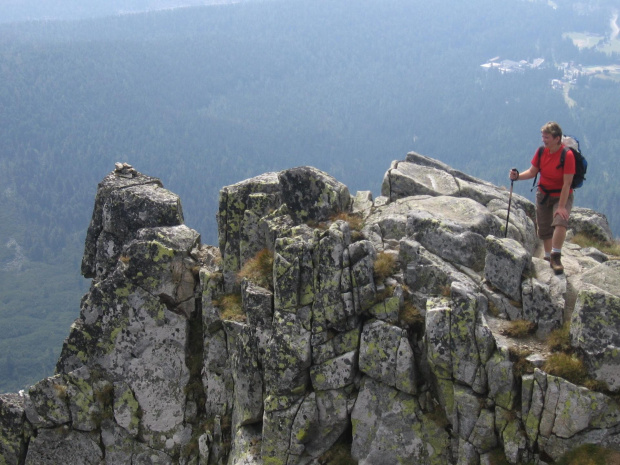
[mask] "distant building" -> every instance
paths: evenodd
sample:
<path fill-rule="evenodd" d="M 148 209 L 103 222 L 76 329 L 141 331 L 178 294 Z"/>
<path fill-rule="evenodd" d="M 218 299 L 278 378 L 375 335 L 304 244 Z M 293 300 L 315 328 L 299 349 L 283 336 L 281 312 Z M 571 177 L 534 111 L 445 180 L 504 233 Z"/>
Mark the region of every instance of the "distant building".
<path fill-rule="evenodd" d="M 498 61 L 500 57 L 498 56 L 481 65 L 484 69 L 497 69 L 501 74 L 517 72 L 523 72 L 528 69 L 534 69 L 540 67 L 544 62 L 544 58 L 537 58 L 531 64 L 526 60 L 515 61 L 511 60 L 504 60 Z"/>

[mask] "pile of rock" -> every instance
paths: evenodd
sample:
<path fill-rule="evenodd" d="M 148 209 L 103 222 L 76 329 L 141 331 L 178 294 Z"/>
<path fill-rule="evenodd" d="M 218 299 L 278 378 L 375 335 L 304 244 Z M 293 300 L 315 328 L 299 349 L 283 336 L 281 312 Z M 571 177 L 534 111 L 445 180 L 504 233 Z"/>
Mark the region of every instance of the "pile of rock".
<path fill-rule="evenodd" d="M 507 191 L 411 152 L 404 161 L 393 162 L 384 178 L 381 197 L 373 200 L 368 191 L 351 196 L 346 186 L 311 166 L 269 173 L 223 188 L 218 205 L 219 248 L 201 245 L 199 234 L 184 225 L 180 200 L 157 181 L 122 165 L 100 182 L 81 269 L 93 282 L 63 348 L 55 376 L 38 383 L 25 392 L 0 396 L 0 452 L 5 464 L 99 463 L 258 464 L 323 464 L 321 456 L 337 442 L 348 438 L 353 458 L 361 464 L 487 464 L 500 454 L 511 464 L 555 460 L 579 444 L 594 443 L 620 450 L 620 410 L 616 399 L 536 369 L 524 374 L 516 370 L 511 341 L 492 331 L 497 321 L 526 320 L 536 323 L 538 339 L 570 320 L 572 347 L 582 355 L 591 376 L 616 394 L 620 390 L 619 365 L 620 289 L 617 263 L 601 252 L 565 245 L 566 275 L 555 275 L 538 255 L 531 202 L 515 194 L 506 232 Z M 240 270 L 266 249 L 273 258 L 273 268 L 262 285 L 237 277 Z M 609 238 L 611 233 L 603 215 L 579 208 L 573 229 Z M 393 265 L 388 273 L 374 269 L 379 261 Z M 355 231 L 355 219 L 363 219 L 362 231 Z"/>

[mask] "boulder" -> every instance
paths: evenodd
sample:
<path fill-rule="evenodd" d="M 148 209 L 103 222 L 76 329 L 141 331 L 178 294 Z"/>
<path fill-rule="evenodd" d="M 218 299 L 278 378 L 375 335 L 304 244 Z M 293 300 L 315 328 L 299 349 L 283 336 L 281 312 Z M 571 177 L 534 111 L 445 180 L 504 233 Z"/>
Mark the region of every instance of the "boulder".
<path fill-rule="evenodd" d="M 104 457 L 99 434 L 95 432 L 82 432 L 72 429 L 68 424 L 50 429 L 43 429 L 39 430 L 37 436 L 31 440 L 28 449 L 26 463 L 39 464 L 57 464 L 66 463 L 90 465 L 100 465 Z"/>
<path fill-rule="evenodd" d="M 436 463 L 452 463 L 450 453 L 450 439 L 448 434 L 431 412 L 422 410 L 416 398 L 368 377 L 364 377 L 351 417 L 353 425 L 352 457 L 362 465 L 367 465 L 380 463 L 384 465 L 395 465 L 405 463 L 431 464 Z"/>
<path fill-rule="evenodd" d="M 420 199 L 411 204 L 407 217 L 407 236 L 419 242 L 430 251 L 447 261 L 463 265 L 476 270 L 482 270 L 485 262 L 485 238 L 489 235 L 499 235 L 501 227 L 499 220 L 484 207 L 471 199 L 441 196 Z"/>
<path fill-rule="evenodd" d="M 487 252 L 485 260 L 484 271 L 485 279 L 493 286 L 514 300 L 518 302 L 522 301 L 522 288 L 521 283 L 523 274 L 530 265 L 531 256 L 516 240 L 505 238 L 499 238 L 492 236 L 486 236 L 486 242 Z"/>
<path fill-rule="evenodd" d="M 391 200 L 418 195 L 449 195 L 457 196 L 459 190 L 458 185 L 453 176 L 445 171 L 432 167 L 424 166 L 404 161 L 399 162 L 394 162 L 384 177 L 382 185 L 381 194 L 387 197 Z"/>
<path fill-rule="evenodd" d="M 416 375 L 414 354 L 407 337 L 407 331 L 379 320 L 375 320 L 365 325 L 361 335 L 359 361 L 360 371 L 379 381 L 409 394 L 416 394 Z"/>
<path fill-rule="evenodd" d="M 582 233 L 597 240 L 604 242 L 608 242 L 613 241 L 614 237 L 608 222 L 607 217 L 603 214 L 587 208 L 579 207 L 573 207 L 569 221 L 569 228 L 573 230 L 575 234 Z"/>
<path fill-rule="evenodd" d="M 266 203 L 279 205 L 281 201 L 281 187 L 277 173 L 268 173 L 225 187 L 220 190 L 219 201 L 219 207 L 217 217 L 219 237 L 219 243 L 222 259 L 222 265 L 226 289 L 230 293 L 236 284 L 236 274 L 243 264 L 241 254 L 241 243 L 244 238 L 249 243 L 248 229 L 244 225 L 244 219 L 254 224 L 257 220 L 254 216 L 245 215 L 251 205 L 258 208 L 258 212 L 254 212 L 255 216 L 262 216 Z M 270 202 L 260 202 L 255 199 L 258 194 L 264 198 L 268 198 Z M 263 246 L 268 247 L 269 243 Z"/>
<path fill-rule="evenodd" d="M 400 244 L 399 262 L 404 275 L 404 280 L 409 289 L 418 295 L 429 296 L 445 295 L 450 292 L 451 283 L 459 282 L 469 289 L 477 288 L 476 282 L 470 276 L 453 265 L 443 260 L 423 247 L 418 242 L 411 240 L 402 240 Z M 425 309 L 425 304 L 420 307 Z"/>
<path fill-rule="evenodd" d="M 114 171 L 106 176 L 98 186 L 92 218 L 87 233 L 84 255 L 82 261 L 82 273 L 86 278 L 102 277 L 113 271 L 123 245 L 130 241 L 141 228 L 179 225 L 183 223 L 183 215 L 180 201 L 177 195 L 163 188 L 160 180 L 140 174 L 127 178 Z"/>
<path fill-rule="evenodd" d="M 596 379 L 605 383 L 612 392 L 620 392 L 620 330 L 620 297 L 609 293 L 597 287 L 592 287 L 579 292 L 573 313 L 570 327 L 571 345 L 581 350 L 590 374 Z"/>
<path fill-rule="evenodd" d="M 616 401 L 601 393 L 593 392 L 583 387 L 577 386 L 561 378 L 549 375 L 535 369 L 535 373 L 524 378 L 523 389 L 523 414 L 525 429 L 529 440 L 538 444 L 541 450 L 556 461 L 569 451 L 583 444 L 598 444 L 604 447 L 617 447 L 617 431 L 620 424 L 620 409 Z"/>
<path fill-rule="evenodd" d="M 25 455 L 30 432 L 27 423 L 25 402 L 27 401 L 27 394 L 0 394 L 0 456 L 6 465 L 18 465 L 24 463 Z"/>
<path fill-rule="evenodd" d="M 324 221 L 341 212 L 348 211 L 352 200 L 347 187 L 328 174 L 312 167 L 303 166 L 282 171 L 278 175 L 282 190 L 282 195 L 295 221 L 299 223 L 312 220 L 317 222 Z"/>
<path fill-rule="evenodd" d="M 224 328 L 227 338 L 228 353 L 233 385 L 232 399 L 234 403 L 233 420 L 233 427 L 237 428 L 240 426 L 259 422 L 262 418 L 263 412 L 263 382 L 260 366 L 258 348 L 253 330 L 249 325 L 232 321 L 225 321 Z"/>
<path fill-rule="evenodd" d="M 616 260 L 611 260 L 596 266 L 594 266 L 581 274 L 579 278 L 580 282 L 589 285 L 594 286 L 618 297 L 620 297 L 620 261 Z"/>
<path fill-rule="evenodd" d="M 553 295 L 549 286 L 535 278 L 529 278 L 522 281 L 522 312 L 518 317 L 512 319 L 521 319 L 536 323 L 536 337 L 543 338 L 552 332 L 552 331 L 561 327 L 564 320 L 564 299 L 556 299 Z"/>

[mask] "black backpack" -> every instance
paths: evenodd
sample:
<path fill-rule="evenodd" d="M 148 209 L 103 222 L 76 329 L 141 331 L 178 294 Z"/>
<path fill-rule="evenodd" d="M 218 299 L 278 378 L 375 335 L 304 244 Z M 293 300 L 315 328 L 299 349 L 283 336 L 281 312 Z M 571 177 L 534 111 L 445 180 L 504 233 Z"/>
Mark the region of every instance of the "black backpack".
<path fill-rule="evenodd" d="M 586 180 L 585 175 L 587 171 L 588 163 L 586 159 L 580 151 L 579 142 L 576 138 L 569 136 L 562 136 L 562 142 L 565 146 L 560 157 L 560 162 L 557 168 L 563 168 L 567 151 L 570 150 L 573 152 L 575 160 L 575 169 L 576 171 L 571 184 L 572 189 L 580 188 Z M 546 189 L 540 184 L 540 188 L 546 195 L 543 201 L 544 202 L 550 193 L 561 192 L 561 189 Z M 544 150 L 544 145 L 538 148 L 537 159 L 539 170 L 540 168 L 540 160 Z M 534 178 L 533 189 L 536 185 L 536 181 L 538 176 L 538 172 Z"/>

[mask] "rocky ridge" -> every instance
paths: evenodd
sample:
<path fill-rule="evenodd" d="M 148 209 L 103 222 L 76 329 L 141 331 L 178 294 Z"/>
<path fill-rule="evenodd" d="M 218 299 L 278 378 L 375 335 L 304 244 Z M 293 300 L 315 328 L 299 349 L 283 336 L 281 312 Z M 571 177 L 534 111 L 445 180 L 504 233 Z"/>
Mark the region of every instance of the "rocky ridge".
<path fill-rule="evenodd" d="M 620 281 L 618 263 L 598 250 L 565 244 L 566 275 L 555 275 L 538 255 L 533 216 L 534 206 L 526 199 L 514 194 L 506 233 L 507 191 L 414 152 L 385 172 L 380 198 L 363 191 L 351 196 L 346 186 L 316 168 L 300 167 L 259 176 L 221 189 L 218 218 L 219 248 L 202 244 L 198 233 L 184 225 L 180 199 L 155 180 L 122 163 L 99 184 L 81 270 L 93 281 L 63 347 L 55 376 L 40 381 L 25 392 L 0 395 L 0 464 L 247 464 L 286 465 L 327 463 L 325 452 L 342 443 L 359 464 L 489 464 L 501 458 L 509 463 L 550 463 L 581 444 L 593 443 L 620 451 L 620 411 L 616 395 L 620 389 Z M 513 341 L 498 332 L 510 319 L 536 322 L 535 348 L 548 333 L 570 320 L 571 345 L 584 360 L 590 376 L 606 389 L 603 394 L 540 370 L 546 352 L 531 354 L 530 370 L 518 371 Z M 575 209 L 571 229 L 609 241 L 612 236 L 604 216 L 586 209 Z M 273 258 L 263 279 L 239 278 L 241 269 L 261 255 Z"/>

